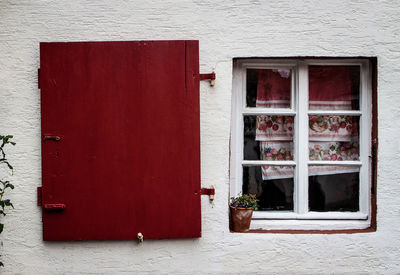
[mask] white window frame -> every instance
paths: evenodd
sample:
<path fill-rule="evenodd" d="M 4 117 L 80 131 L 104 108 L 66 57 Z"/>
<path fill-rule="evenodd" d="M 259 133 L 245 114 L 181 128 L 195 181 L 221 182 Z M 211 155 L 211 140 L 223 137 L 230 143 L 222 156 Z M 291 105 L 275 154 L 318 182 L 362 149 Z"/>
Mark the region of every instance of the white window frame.
<path fill-rule="evenodd" d="M 230 196 L 236 196 L 242 192 L 242 186 L 243 166 L 266 165 L 287 165 L 295 167 L 294 188 L 293 195 L 294 211 L 254 211 L 251 229 L 277 230 L 330 230 L 353 229 L 364 229 L 369 227 L 371 223 L 371 142 L 372 112 L 372 90 L 371 83 L 372 75 L 369 61 L 365 59 L 235 59 L 233 66 L 232 124 L 231 131 Z M 354 165 L 360 167 L 359 212 L 318 212 L 308 211 L 308 165 Z M 310 161 L 308 150 L 308 116 L 314 114 L 360 116 L 360 156 L 359 161 Z M 321 110 L 308 110 L 308 65 L 360 65 L 360 110 L 333 111 Z M 287 161 L 244 160 L 243 153 L 244 136 L 243 131 L 243 119 L 244 115 L 287 115 L 294 116 L 295 129 L 294 140 L 294 161 Z M 273 108 L 246 107 L 246 69 L 285 69 L 292 69 L 292 82 L 291 107 L 283 109 Z"/>

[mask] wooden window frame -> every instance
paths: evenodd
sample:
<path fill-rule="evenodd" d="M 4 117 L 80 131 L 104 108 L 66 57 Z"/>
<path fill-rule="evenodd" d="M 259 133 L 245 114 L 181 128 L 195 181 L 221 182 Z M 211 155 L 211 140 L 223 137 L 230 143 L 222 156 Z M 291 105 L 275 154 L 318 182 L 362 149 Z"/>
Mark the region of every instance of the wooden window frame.
<path fill-rule="evenodd" d="M 234 59 L 233 66 L 232 127 L 231 132 L 230 195 L 234 196 L 242 192 L 242 180 L 243 166 L 265 165 L 287 165 L 295 167 L 294 188 L 294 211 L 260 211 L 254 212 L 250 232 L 321 232 L 355 232 L 376 230 L 376 199 L 375 195 L 376 181 L 376 148 L 377 144 L 376 107 L 376 58 L 304 58 L 240 58 Z M 316 212 L 308 211 L 308 173 L 306 168 L 310 165 L 355 165 L 360 167 L 360 177 L 359 212 Z M 313 114 L 332 115 L 348 115 L 360 117 L 360 161 L 308 161 L 308 116 Z M 360 110 L 337 111 L 317 110 L 308 111 L 308 65 L 360 65 Z M 294 116 L 295 120 L 294 152 L 295 156 L 294 161 L 281 161 L 243 160 L 243 119 L 244 115 L 287 115 Z M 292 79 L 291 107 L 286 109 L 258 108 L 246 108 L 246 69 L 270 69 L 272 68 L 292 69 Z M 375 155 L 371 151 L 375 149 Z"/>

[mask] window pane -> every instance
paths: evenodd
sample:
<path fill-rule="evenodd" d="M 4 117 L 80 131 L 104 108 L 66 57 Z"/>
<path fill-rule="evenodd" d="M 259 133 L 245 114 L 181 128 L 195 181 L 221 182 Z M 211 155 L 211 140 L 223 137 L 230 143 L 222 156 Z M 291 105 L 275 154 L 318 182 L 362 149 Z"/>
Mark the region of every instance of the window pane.
<path fill-rule="evenodd" d="M 278 108 L 290 108 L 291 86 L 291 70 L 287 69 L 247 69 L 246 79 L 247 77 L 246 86 L 246 106 L 249 107 Z"/>
<path fill-rule="evenodd" d="M 319 115 L 311 115 L 309 118 L 309 160 L 328 160 L 332 161 L 353 160 L 359 160 L 359 117 L 355 116 L 341 116 Z"/>
<path fill-rule="evenodd" d="M 259 200 L 259 210 L 293 210 L 293 185 L 294 167 L 288 166 L 245 166 L 243 169 L 243 194 L 255 194 Z"/>
<path fill-rule="evenodd" d="M 244 160 L 293 160 L 293 155 L 294 149 L 293 144 L 294 122 L 294 117 L 288 116 L 279 116 L 260 115 L 256 116 L 244 116 Z"/>
<path fill-rule="evenodd" d="M 309 66 L 309 110 L 359 110 L 360 78 L 360 66 Z"/>
<path fill-rule="evenodd" d="M 347 211 L 354 212 L 359 211 L 359 167 L 355 166 L 309 166 L 309 211 L 318 211 L 322 212 L 329 211 Z"/>

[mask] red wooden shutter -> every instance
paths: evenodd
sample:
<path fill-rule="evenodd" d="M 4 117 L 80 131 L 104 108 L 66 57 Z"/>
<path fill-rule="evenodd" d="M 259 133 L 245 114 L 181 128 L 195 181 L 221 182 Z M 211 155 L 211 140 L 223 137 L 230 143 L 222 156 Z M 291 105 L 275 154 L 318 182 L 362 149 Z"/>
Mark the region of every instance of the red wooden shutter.
<path fill-rule="evenodd" d="M 138 42 L 96 42 L 40 43 L 40 72 L 42 135 L 42 193 L 43 237 L 46 241 L 69 240 L 135 239 L 140 231 L 147 238 L 192 238 L 201 236 L 200 187 L 200 150 L 198 41 L 142 41 Z"/>

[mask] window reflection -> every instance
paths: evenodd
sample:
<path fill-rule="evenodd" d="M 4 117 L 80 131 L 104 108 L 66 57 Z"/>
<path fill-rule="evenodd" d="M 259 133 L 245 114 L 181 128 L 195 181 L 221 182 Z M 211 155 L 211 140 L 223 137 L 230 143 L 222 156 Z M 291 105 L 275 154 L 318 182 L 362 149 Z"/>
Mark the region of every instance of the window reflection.
<path fill-rule="evenodd" d="M 309 66 L 309 110 L 359 110 L 360 77 L 360 66 Z"/>
<path fill-rule="evenodd" d="M 310 211 L 318 211 L 322 212 L 329 211 L 350 211 L 354 212 L 359 211 L 359 168 L 352 166 L 309 166 L 309 207 Z"/>
<path fill-rule="evenodd" d="M 290 108 L 291 86 L 291 70 L 287 69 L 247 69 L 246 100 L 246 105 L 249 107 L 278 108 Z"/>
<path fill-rule="evenodd" d="M 289 166 L 264 166 L 261 170 L 261 166 L 254 166 L 250 167 L 243 167 L 243 193 L 248 194 L 255 194 L 259 200 L 259 210 L 293 210 L 293 180 L 294 168 Z M 267 178 L 263 173 L 264 169 L 268 176 Z M 287 173 L 282 173 L 282 171 L 286 171 Z"/>
<path fill-rule="evenodd" d="M 288 116 L 277 116 L 261 115 L 257 116 L 244 116 L 244 160 L 293 160 L 294 148 L 293 142 L 294 128 L 294 117 Z"/>
<path fill-rule="evenodd" d="M 311 115 L 309 118 L 309 160 L 327 160 L 332 161 L 355 160 L 359 160 L 359 117 L 354 116 L 334 115 Z"/>

